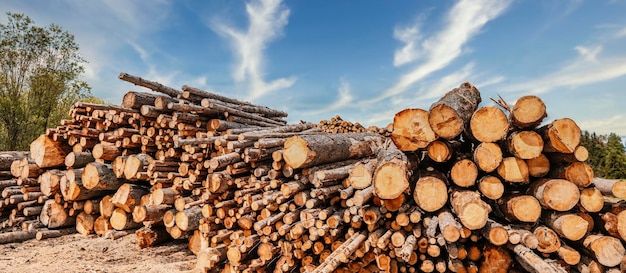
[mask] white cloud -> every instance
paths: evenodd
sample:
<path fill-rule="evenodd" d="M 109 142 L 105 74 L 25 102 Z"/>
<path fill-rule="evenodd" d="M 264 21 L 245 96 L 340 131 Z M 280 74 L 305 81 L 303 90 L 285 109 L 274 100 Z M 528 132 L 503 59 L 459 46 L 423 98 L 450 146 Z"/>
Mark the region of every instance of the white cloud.
<path fill-rule="evenodd" d="M 623 28 L 616 32 L 614 35 L 615 38 L 621 38 L 626 37 L 626 27 L 623 27 Z"/>
<path fill-rule="evenodd" d="M 626 116 L 622 115 L 615 115 L 610 117 L 594 120 L 589 120 L 577 121 L 577 123 L 582 130 L 586 130 L 591 132 L 595 132 L 599 134 L 604 134 L 615 133 L 619 135 L 626 136 Z"/>
<path fill-rule="evenodd" d="M 316 115 L 333 111 L 343 108 L 351 104 L 355 100 L 351 93 L 351 88 L 349 83 L 346 79 L 341 79 L 340 85 L 338 89 L 338 93 L 337 100 L 330 104 L 318 110 L 307 113 L 307 115 Z"/>
<path fill-rule="evenodd" d="M 579 53 L 577 58 L 557 70 L 542 77 L 532 80 L 503 87 L 502 90 L 511 92 L 520 91 L 538 93 L 543 93 L 561 87 L 576 87 L 612 79 L 626 75 L 626 56 L 599 56 L 602 50 L 602 46 L 596 46 L 586 47 L 578 46 L 574 49 Z"/>
<path fill-rule="evenodd" d="M 419 25 L 412 25 L 414 26 L 403 27 L 403 28 L 397 26 L 394 30 L 394 38 L 406 44 L 403 47 L 395 51 L 394 58 L 394 66 L 400 66 L 417 60 L 419 56 L 418 52 L 418 44 L 421 38 L 419 34 Z"/>
<path fill-rule="evenodd" d="M 267 93 L 292 86 L 296 82 L 296 77 L 280 78 L 267 83 L 264 79 L 264 69 L 263 65 L 264 57 L 264 50 L 270 42 L 281 36 L 284 28 L 287 24 L 290 10 L 283 5 L 280 0 L 254 0 L 246 4 L 246 10 L 249 20 L 249 24 L 247 30 L 239 30 L 232 27 L 217 20 L 214 20 L 212 27 L 217 33 L 231 40 L 234 53 L 239 60 L 233 73 L 233 78 L 238 82 L 247 82 L 249 85 L 249 99 L 253 100 Z"/>
<path fill-rule="evenodd" d="M 481 31 L 483 26 L 503 13 L 511 3 L 509 0 L 469 0 L 457 2 L 446 15 L 445 26 L 441 31 L 427 38 L 417 48 L 415 44 L 418 39 L 419 31 L 408 28 L 397 31 L 396 37 L 407 44 L 397 52 L 394 64 L 405 64 L 408 60 L 415 61 L 418 55 L 417 51 L 421 52 L 423 62 L 409 72 L 401 76 L 397 83 L 383 92 L 380 96 L 367 102 L 372 103 L 403 93 L 414 84 L 432 73 L 444 68 L 462 54 L 465 44 Z M 409 37 L 410 33 L 414 36 Z"/>

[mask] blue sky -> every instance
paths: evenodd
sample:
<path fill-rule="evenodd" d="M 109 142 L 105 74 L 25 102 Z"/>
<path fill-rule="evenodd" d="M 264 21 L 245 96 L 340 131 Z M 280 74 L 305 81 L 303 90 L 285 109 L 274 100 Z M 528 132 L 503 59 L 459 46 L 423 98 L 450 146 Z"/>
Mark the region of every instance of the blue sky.
<path fill-rule="evenodd" d="M 316 122 L 339 114 L 345 119 L 368 125 L 385 125 L 392 121 L 394 114 L 405 108 L 427 108 L 445 92 L 469 80 L 482 92 L 483 106 L 494 105 L 489 99 L 500 95 L 512 104 L 521 96 L 535 93 L 545 101 L 549 115 L 547 121 L 565 117 L 573 118 L 583 129 L 605 134 L 612 131 L 626 137 L 626 1 L 592 0 L 555 0 L 371 1 L 282 1 L 278 0 L 216 1 L 32 0 L 7 0 L 0 2 L 0 10 L 27 14 L 39 25 L 57 24 L 74 35 L 88 64 L 84 79 L 92 85 L 94 94 L 117 104 L 125 92 L 140 89 L 117 79 L 119 72 L 127 72 L 177 88 L 185 84 L 287 111 L 291 122 L 303 120 Z"/>

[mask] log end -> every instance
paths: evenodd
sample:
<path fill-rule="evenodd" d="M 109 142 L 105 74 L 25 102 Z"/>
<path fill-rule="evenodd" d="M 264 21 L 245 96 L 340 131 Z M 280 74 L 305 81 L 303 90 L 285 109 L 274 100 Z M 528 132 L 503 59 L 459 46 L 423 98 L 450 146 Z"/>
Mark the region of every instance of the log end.
<path fill-rule="evenodd" d="M 314 159 L 316 155 L 314 151 L 310 150 L 306 141 L 300 137 L 295 136 L 290 138 L 285 142 L 283 152 L 283 158 L 286 164 L 294 169 L 299 168 Z"/>
<path fill-rule="evenodd" d="M 573 120 L 568 118 L 563 119 L 555 120 L 548 131 L 547 135 L 551 148 L 559 152 L 566 153 L 573 153 L 580 142 L 581 134 L 581 130 L 577 124 Z"/>
<path fill-rule="evenodd" d="M 471 230 L 476 230 L 482 228 L 486 225 L 488 219 L 488 215 L 490 212 L 489 208 L 482 204 L 478 202 L 470 202 L 464 206 L 458 211 L 456 212 L 458 216 L 461 223 L 466 227 Z"/>
<path fill-rule="evenodd" d="M 462 119 L 453 108 L 447 105 L 443 104 L 438 104 L 430 110 L 430 114 L 428 119 L 430 126 L 434 132 L 434 133 L 442 138 L 450 140 L 458 136 L 462 132 L 465 125 Z"/>
<path fill-rule="evenodd" d="M 422 109 L 413 108 L 415 109 L 406 109 L 398 113 L 394 116 L 393 129 L 391 136 L 391 138 L 397 148 L 403 151 L 414 151 L 418 149 L 427 147 L 432 142 L 436 140 L 438 136 L 436 134 L 432 129 L 429 122 L 429 112 Z"/>
<path fill-rule="evenodd" d="M 515 104 L 511 111 L 510 117 L 514 125 L 519 128 L 526 128 L 533 127 L 541 123 L 541 122 L 547 115 L 546 110 L 546 106 L 542 100 L 536 96 L 530 95 L 528 96 L 524 96 L 518 99 Z"/>
<path fill-rule="evenodd" d="M 448 194 L 447 187 L 444 181 L 438 178 L 430 176 L 425 176 L 427 177 L 420 178 L 417 183 L 413 195 L 414 199 L 417 205 L 425 211 L 428 212 L 432 212 L 436 211 L 440 209 L 447 203 L 448 199 Z"/>
<path fill-rule="evenodd" d="M 504 138 L 509 130 L 509 125 L 507 117 L 502 110 L 496 107 L 482 107 L 474 113 L 470 121 L 470 130 L 473 137 L 480 142 L 495 142 Z"/>
<path fill-rule="evenodd" d="M 546 184 L 543 190 L 543 196 L 539 201 L 543 204 L 552 209 L 558 211 L 568 211 L 574 207 L 578 203 L 580 199 L 580 192 L 577 186 L 573 183 L 567 180 L 561 179 L 553 179 Z"/>
<path fill-rule="evenodd" d="M 374 191 L 377 196 L 382 199 L 394 199 L 401 195 L 409 186 L 407 171 L 404 164 L 399 164 L 394 161 L 390 161 L 378 166 L 373 179 Z"/>

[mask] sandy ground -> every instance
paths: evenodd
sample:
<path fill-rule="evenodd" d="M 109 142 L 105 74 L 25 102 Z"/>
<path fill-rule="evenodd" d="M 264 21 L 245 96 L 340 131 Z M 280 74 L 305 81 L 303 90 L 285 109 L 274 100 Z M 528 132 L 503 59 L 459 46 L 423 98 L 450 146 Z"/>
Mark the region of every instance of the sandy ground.
<path fill-rule="evenodd" d="M 81 273 L 91 273 L 140 272 L 144 273 L 153 272 L 159 273 L 176 272 L 192 272 L 196 258 L 187 247 L 186 241 L 172 242 L 152 248 L 141 249 L 135 244 L 136 239 L 134 234 L 114 240 L 94 237 L 86 237 L 80 234 L 76 234 L 41 241 L 31 240 L 19 243 L 0 245 L 0 272 L 7 273 L 13 272 L 28 273 L 48 272 Z"/>

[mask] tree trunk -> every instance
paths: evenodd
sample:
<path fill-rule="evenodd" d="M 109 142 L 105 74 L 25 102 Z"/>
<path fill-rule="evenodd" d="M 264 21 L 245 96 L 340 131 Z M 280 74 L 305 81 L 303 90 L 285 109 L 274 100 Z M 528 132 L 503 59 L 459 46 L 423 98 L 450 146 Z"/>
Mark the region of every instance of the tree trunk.
<path fill-rule="evenodd" d="M 66 156 L 65 161 L 65 166 L 76 169 L 85 167 L 88 163 L 94 162 L 95 160 L 91 152 L 71 152 Z"/>
<path fill-rule="evenodd" d="M 500 146 L 495 143 L 482 143 L 474 149 L 473 155 L 473 159 L 477 166 L 477 167 L 486 172 L 491 172 L 495 170 L 501 163 L 503 159 L 503 155 Z"/>
<path fill-rule="evenodd" d="M 429 122 L 431 127 L 435 134 L 445 139 L 454 139 L 463 132 L 464 128 L 468 125 L 472 115 L 476 110 L 481 101 L 480 93 L 477 88 L 467 81 L 458 87 L 453 89 L 445 94 L 441 99 L 431 105 L 430 109 Z"/>
<path fill-rule="evenodd" d="M 380 135 L 369 133 L 345 133 L 347 134 L 317 135 L 295 136 L 288 139 L 284 146 L 283 157 L 287 165 L 293 168 L 301 168 L 339 161 L 373 155 L 381 145 L 382 140 Z"/>
<path fill-rule="evenodd" d="M 29 155 L 28 152 L 18 151 L 3 151 L 1 152 L 0 153 L 0 170 L 10 170 L 13 161 L 21 160 Z"/>
<path fill-rule="evenodd" d="M 588 222 L 584 219 L 576 214 L 568 213 L 558 213 L 554 212 L 549 214 L 545 220 L 546 225 L 550 227 L 561 236 L 569 240 L 573 241 L 577 241 L 583 238 L 586 234 L 588 230 Z"/>
<path fill-rule="evenodd" d="M 525 161 L 521 159 L 514 157 L 505 157 L 497 169 L 498 175 L 508 182 L 515 183 L 529 183 L 529 170 L 527 165 Z"/>
<path fill-rule="evenodd" d="M 594 178 L 593 183 L 595 186 L 602 194 L 622 199 L 626 198 L 626 181 L 617 179 Z"/>
<path fill-rule="evenodd" d="M 622 243 L 619 239 L 612 237 L 608 236 L 596 235 L 588 235 L 583 242 L 584 247 L 592 251 L 595 257 L 599 263 L 605 266 L 609 267 L 613 267 L 619 265 L 622 261 L 626 252 Z"/>
<path fill-rule="evenodd" d="M 546 106 L 540 98 L 536 96 L 530 95 L 528 96 L 524 96 L 518 99 L 513 107 L 510 112 L 510 119 L 512 124 L 516 127 L 522 129 L 530 129 L 534 128 L 540 124 L 547 115 L 546 110 Z"/>
<path fill-rule="evenodd" d="M 116 208 L 121 208 L 127 213 L 131 213 L 136 205 L 139 205 L 142 197 L 143 196 L 148 193 L 147 189 L 141 186 L 136 185 L 132 184 L 124 184 L 120 186 L 110 200 Z"/>
<path fill-rule="evenodd" d="M 144 226 L 135 232 L 137 240 L 137 244 L 139 247 L 141 249 L 155 246 L 168 240 L 171 238 L 166 230 L 164 226 Z"/>
<path fill-rule="evenodd" d="M 414 151 L 421 148 L 426 148 L 431 142 L 435 141 L 438 137 L 431 127 L 429 120 L 429 112 L 424 110 L 415 108 L 416 109 L 406 109 L 395 114 L 393 124 L 393 131 L 391 135 L 391 139 L 395 143 L 396 147 L 402 151 Z"/>
<path fill-rule="evenodd" d="M 511 195 L 501 198 L 498 202 L 505 217 L 510 221 L 519 221 L 523 222 L 532 223 L 536 222 L 539 218 L 541 214 L 541 207 L 538 201 L 535 197 L 528 195 L 524 195 L 516 196 Z"/>
<path fill-rule="evenodd" d="M 182 92 L 172 88 L 168 87 L 156 82 L 151 81 L 122 72 L 118 77 L 120 79 L 134 84 L 140 86 L 153 90 L 153 91 L 162 93 L 174 98 L 182 94 Z"/>
<path fill-rule="evenodd" d="M 126 93 L 123 97 L 121 107 L 136 109 L 140 109 L 142 105 L 154 105 L 155 99 L 160 96 L 152 93 L 140 92 L 135 92 L 131 91 Z"/>

